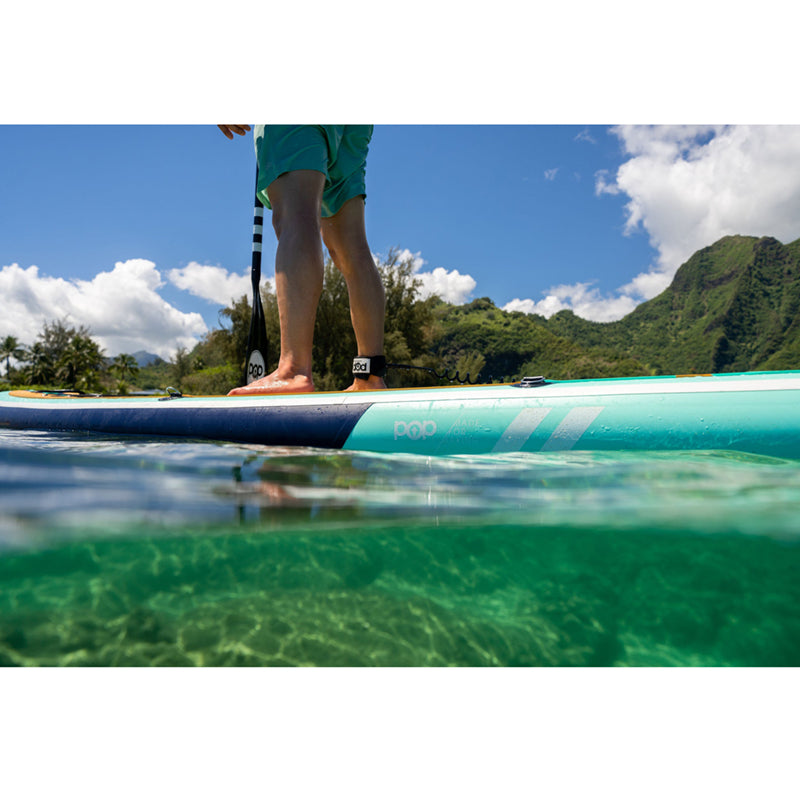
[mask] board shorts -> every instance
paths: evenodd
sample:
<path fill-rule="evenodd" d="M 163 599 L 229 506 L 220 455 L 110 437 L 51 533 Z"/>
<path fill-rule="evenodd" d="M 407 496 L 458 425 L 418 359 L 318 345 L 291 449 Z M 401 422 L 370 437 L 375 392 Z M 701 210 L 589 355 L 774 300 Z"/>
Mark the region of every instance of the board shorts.
<path fill-rule="evenodd" d="M 358 196 L 366 197 L 365 173 L 367 153 L 373 130 L 372 125 L 326 125 L 322 126 L 256 125 L 253 130 L 258 168 L 258 195 L 265 207 L 271 209 L 267 190 L 270 184 L 284 173 L 297 170 L 315 170 L 323 173 L 326 179 L 322 198 L 321 217 L 330 217 L 336 214 L 348 199 Z"/>

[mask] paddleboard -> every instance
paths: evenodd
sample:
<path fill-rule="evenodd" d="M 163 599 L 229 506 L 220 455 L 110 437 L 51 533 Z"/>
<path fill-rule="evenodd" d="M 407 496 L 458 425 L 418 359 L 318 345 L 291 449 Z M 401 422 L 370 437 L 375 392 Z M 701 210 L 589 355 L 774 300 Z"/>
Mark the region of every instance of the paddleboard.
<path fill-rule="evenodd" d="M 155 437 L 179 437 L 256 444 L 441 455 L 582 450 L 732 450 L 779 457 L 800 458 L 800 371 L 559 381 L 531 378 L 513 384 L 403 389 L 358 393 L 338 392 L 250 397 L 152 396 L 84 396 L 55 392 L 10 391 L 0 393 L 0 428 L 28 429 Z"/>

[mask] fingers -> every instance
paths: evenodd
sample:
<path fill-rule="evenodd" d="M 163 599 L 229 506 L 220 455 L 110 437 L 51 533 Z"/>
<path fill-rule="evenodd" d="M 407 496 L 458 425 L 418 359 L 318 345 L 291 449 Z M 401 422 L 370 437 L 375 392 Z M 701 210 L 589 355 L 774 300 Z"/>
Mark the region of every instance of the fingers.
<path fill-rule="evenodd" d="M 234 134 L 241 135 L 245 135 L 246 132 L 250 131 L 250 125 L 216 125 L 229 140 L 234 139 Z"/>

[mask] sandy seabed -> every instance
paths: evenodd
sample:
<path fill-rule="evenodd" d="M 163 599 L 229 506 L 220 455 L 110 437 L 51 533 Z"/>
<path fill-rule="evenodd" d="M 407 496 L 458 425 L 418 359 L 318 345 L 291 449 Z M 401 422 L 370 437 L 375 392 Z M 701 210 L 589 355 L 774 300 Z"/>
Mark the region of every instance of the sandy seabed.
<path fill-rule="evenodd" d="M 184 532 L 180 537 L 78 542 L 50 550 L 5 556 L 0 560 L 0 666 L 783 666 L 800 664 L 800 585 L 796 580 L 800 549 L 769 540 L 656 533 L 543 529 L 506 525 L 419 525 L 386 530 L 376 528 L 223 535 Z"/>

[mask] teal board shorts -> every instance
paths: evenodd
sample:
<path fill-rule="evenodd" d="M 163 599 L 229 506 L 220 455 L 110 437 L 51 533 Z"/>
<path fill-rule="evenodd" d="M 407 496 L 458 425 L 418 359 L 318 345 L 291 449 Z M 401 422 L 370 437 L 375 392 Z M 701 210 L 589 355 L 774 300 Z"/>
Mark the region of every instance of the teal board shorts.
<path fill-rule="evenodd" d="M 339 211 L 347 200 L 357 196 L 366 197 L 365 177 L 367 152 L 374 128 L 370 125 L 325 125 L 321 126 L 303 125 L 256 125 L 253 130 L 258 168 L 258 196 L 265 206 L 271 209 L 267 190 L 270 184 L 284 173 L 299 170 L 315 170 L 323 173 L 326 177 L 321 210 L 322 217 L 331 217 Z"/>

